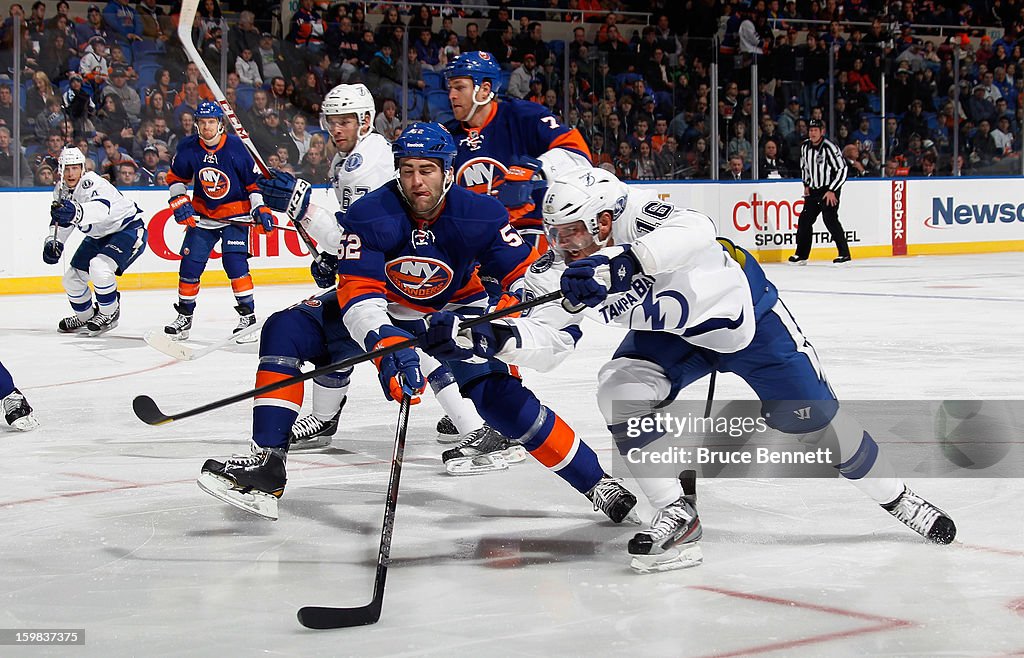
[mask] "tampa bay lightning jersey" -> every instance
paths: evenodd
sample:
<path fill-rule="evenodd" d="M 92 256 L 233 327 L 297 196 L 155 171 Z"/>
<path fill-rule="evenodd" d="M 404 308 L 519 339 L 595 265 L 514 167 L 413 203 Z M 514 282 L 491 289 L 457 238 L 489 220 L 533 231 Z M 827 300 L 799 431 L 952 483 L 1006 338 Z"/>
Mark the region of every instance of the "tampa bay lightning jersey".
<path fill-rule="evenodd" d="M 199 216 L 222 219 L 247 216 L 251 209 L 249 193 L 259 191 L 256 183 L 260 176 L 253 159 L 240 139 L 234 135 L 224 134 L 215 147 L 209 147 L 195 134 L 183 139 L 178 146 L 167 177 L 168 183 L 194 184 L 192 204 Z M 212 227 L 224 227 L 215 223 Z"/>
<path fill-rule="evenodd" d="M 342 212 L 347 212 L 348 207 L 359 198 L 394 178 L 395 174 L 394 158 L 390 143 L 380 133 L 372 132 L 359 141 L 350 153 L 344 154 L 340 152 L 335 155 L 331 164 L 331 181 Z"/>
<path fill-rule="evenodd" d="M 395 318 L 412 318 L 443 309 L 450 304 L 483 303 L 487 297 L 479 276 L 494 278 L 507 288 L 524 274 L 536 253 L 509 224 L 508 214 L 497 200 L 453 186 L 448 192 L 439 215 L 429 223 L 413 219 L 399 193 L 397 181 L 393 181 L 364 196 L 350 206 L 342 222 L 346 237 L 340 250 L 338 300 L 348 325 L 350 312 L 363 302 L 388 300 L 388 312 Z M 363 331 L 353 331 L 353 338 L 361 339 Z"/>
<path fill-rule="evenodd" d="M 555 148 L 561 148 L 577 153 L 588 161 L 591 155 L 580 132 L 561 123 L 540 104 L 518 99 L 503 99 L 491 104 L 490 113 L 482 127 L 474 129 L 458 121 L 449 122 L 446 126 L 454 137 L 458 150 L 455 160 L 456 184 L 482 194 L 490 194 L 503 183 L 510 166 L 517 164 L 523 156 L 537 158 Z M 534 221 L 526 224 L 540 224 L 539 213 L 529 212 Z"/>
<path fill-rule="evenodd" d="M 99 238 L 114 234 L 140 219 L 142 212 L 136 203 L 126 197 L 106 179 L 93 172 L 86 171 L 82 175 L 74 190 L 69 190 L 62 180 L 58 185 L 58 196 L 60 200 L 70 200 L 80 205 L 82 209 L 82 218 L 76 227 L 85 235 L 95 238 Z M 58 227 L 58 239 L 64 243 L 74 227 Z"/>

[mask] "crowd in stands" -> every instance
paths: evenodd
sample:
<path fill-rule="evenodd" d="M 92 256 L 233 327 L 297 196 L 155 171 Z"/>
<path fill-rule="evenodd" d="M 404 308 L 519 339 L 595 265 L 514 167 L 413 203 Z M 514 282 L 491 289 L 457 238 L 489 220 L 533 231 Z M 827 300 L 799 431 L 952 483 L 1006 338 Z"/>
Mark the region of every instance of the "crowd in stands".
<path fill-rule="evenodd" d="M 614 170 L 622 179 L 750 179 L 756 158 L 759 178 L 797 178 L 798 153 L 810 117 L 822 118 L 850 163 L 852 176 L 949 175 L 955 163 L 962 173 L 1007 174 L 1019 172 L 1024 104 L 1024 0 L 788 0 L 523 0 L 493 4 L 488 12 L 456 1 L 443 7 L 302 1 L 279 35 L 272 32 L 280 2 L 202 0 L 193 33 L 201 55 L 215 73 L 226 58 L 228 74 L 221 87 L 269 164 L 323 182 L 334 148 L 319 126 L 319 103 L 326 91 L 340 82 L 365 82 L 378 101 L 377 129 L 389 139 L 397 138 L 404 120 L 451 120 L 442 73 L 449 60 L 463 52 L 486 49 L 502 66 L 501 94 L 537 102 L 584 134 L 596 165 Z M 73 18 L 68 1 L 38 1 L 27 10 L 15 3 L 0 28 L 0 186 L 53 185 L 60 148 L 73 143 L 89 156 L 87 163 L 119 185 L 163 186 L 176 143 L 193 131 L 193 111 L 211 92 L 176 40 L 178 6 L 150 0 L 108 0 Z M 21 105 L 15 108 L 12 84 L 16 68 L 22 80 Z M 14 160 L 21 158 L 21 180 L 13 180 Z M 561 24 L 558 39 L 548 36 L 555 22 Z M 19 40 L 21 60 L 14 62 L 14 41 Z M 717 85 L 717 107 L 712 107 L 712 85 Z M 954 73 L 954 54 L 959 56 L 959 78 Z M 403 72 L 410 94 L 402 98 Z"/>

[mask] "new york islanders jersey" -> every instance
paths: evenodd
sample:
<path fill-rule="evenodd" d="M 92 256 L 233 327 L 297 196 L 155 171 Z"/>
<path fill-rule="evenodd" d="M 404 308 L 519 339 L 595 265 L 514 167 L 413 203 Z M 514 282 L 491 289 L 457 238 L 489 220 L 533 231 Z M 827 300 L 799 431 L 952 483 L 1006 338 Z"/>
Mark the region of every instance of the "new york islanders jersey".
<path fill-rule="evenodd" d="M 410 216 L 400 194 L 396 180 L 362 197 L 351 206 L 344 219 L 345 238 L 338 267 L 339 283 L 337 294 L 345 325 L 354 339 L 362 343 L 367 333 L 389 323 L 387 315 L 400 319 L 413 319 L 449 307 L 486 304 L 487 296 L 479 276 L 487 276 L 501 282 L 505 289 L 522 277 L 537 254 L 508 223 L 508 214 L 497 200 L 453 186 L 446 196 L 440 214 L 431 222 L 419 222 Z"/>
<path fill-rule="evenodd" d="M 238 136 L 225 134 L 215 147 L 209 147 L 196 135 L 187 136 L 179 144 L 167 176 L 169 186 L 177 183 L 188 185 L 194 182 L 192 204 L 200 218 L 228 219 L 248 216 L 251 210 L 250 193 L 258 193 L 257 181 L 260 175 L 253 159 Z M 205 221 L 201 219 L 199 225 L 204 228 L 223 228 L 224 223 Z"/>
<path fill-rule="evenodd" d="M 58 188 L 58 197 L 62 200 L 71 200 L 82 206 L 82 220 L 77 226 L 85 235 L 95 238 L 105 237 L 118 232 L 140 217 L 142 212 L 138 205 L 127 198 L 106 179 L 93 172 L 85 171 L 74 190 L 70 190 L 61 182 Z M 58 239 L 64 243 L 74 227 L 60 227 L 58 231 Z"/>
<path fill-rule="evenodd" d="M 341 212 L 345 213 L 350 205 L 362 196 L 380 187 L 395 177 L 394 157 L 389 143 L 380 133 L 372 132 L 356 144 L 352 151 L 346 155 L 339 152 L 334 157 L 331 164 L 331 175 L 332 185 L 336 193 Z"/>
<path fill-rule="evenodd" d="M 480 194 L 491 194 L 502 184 L 511 166 L 516 164 L 525 156 L 541 159 L 555 148 L 576 156 L 577 166 L 590 166 L 590 152 L 580 132 L 562 124 L 541 105 L 518 99 L 503 99 L 490 105 L 490 112 L 481 128 L 473 129 L 458 121 L 449 122 L 446 126 L 454 137 L 458 150 L 454 163 L 457 184 Z M 541 216 L 531 204 L 515 214 L 514 223 L 518 228 L 541 226 Z M 552 178 L 552 172 L 546 172 L 548 179 Z"/>
<path fill-rule="evenodd" d="M 717 240 L 715 226 L 709 217 L 694 210 L 678 208 L 659 199 L 656 191 L 631 190 L 622 213 L 613 220 L 612 236 L 614 245 L 630 244 L 644 272 L 634 277 L 629 291 L 610 295 L 599 307 L 588 308 L 578 314 L 569 314 L 556 302 L 532 310 L 526 317 L 500 320 L 514 328 L 519 339 L 497 355 L 506 362 L 546 371 L 570 354 L 580 335 L 579 324 L 584 316 L 601 323 L 642 331 L 662 331 L 678 334 L 693 345 L 722 353 L 738 352 L 749 344 L 755 333 L 754 299 L 777 294 L 772 284 L 765 279 L 756 262 L 745 263 L 748 254 Z M 558 290 L 565 263 L 550 250 L 530 267 L 525 278 L 528 299 Z"/>

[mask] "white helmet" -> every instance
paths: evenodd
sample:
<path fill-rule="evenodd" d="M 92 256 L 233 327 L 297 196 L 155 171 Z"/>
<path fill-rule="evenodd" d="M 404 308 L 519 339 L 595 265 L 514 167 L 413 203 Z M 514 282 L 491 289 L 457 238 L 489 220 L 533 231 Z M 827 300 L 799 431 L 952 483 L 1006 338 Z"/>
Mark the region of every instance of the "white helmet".
<path fill-rule="evenodd" d="M 81 150 L 74 146 L 67 146 L 60 152 L 58 163 L 61 170 L 68 165 L 85 165 L 85 157 Z"/>
<path fill-rule="evenodd" d="M 549 185 L 543 200 L 542 211 L 545 225 L 550 229 L 582 221 L 592 236 L 597 240 L 599 231 L 598 216 L 606 210 L 611 212 L 613 220 L 618 218 L 624 210 L 629 188 L 612 174 L 601 168 L 584 168 L 567 173 Z"/>
<path fill-rule="evenodd" d="M 349 114 L 356 114 L 360 127 L 357 139 L 361 140 L 373 130 L 373 124 L 375 116 L 375 106 L 373 98 L 367 87 L 360 83 L 355 84 L 342 84 L 338 85 L 328 92 L 321 105 L 320 125 L 324 130 L 330 132 L 327 120 L 329 116 Z M 369 128 L 363 133 L 364 118 L 369 115 Z"/>

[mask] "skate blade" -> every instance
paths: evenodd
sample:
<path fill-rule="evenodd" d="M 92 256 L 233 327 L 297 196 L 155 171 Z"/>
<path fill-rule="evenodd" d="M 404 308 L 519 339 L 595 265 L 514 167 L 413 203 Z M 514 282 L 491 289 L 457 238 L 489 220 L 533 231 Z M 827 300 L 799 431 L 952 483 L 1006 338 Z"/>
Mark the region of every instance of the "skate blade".
<path fill-rule="evenodd" d="M 12 421 L 11 426 L 15 429 L 24 432 L 31 431 L 39 427 L 39 423 L 32 414 L 30 414 Z"/>
<path fill-rule="evenodd" d="M 331 446 L 332 436 L 323 435 L 296 441 L 294 440 L 290 442 L 289 451 L 308 451 L 325 448 Z"/>
<path fill-rule="evenodd" d="M 216 498 L 233 506 L 263 518 L 278 521 L 278 499 L 274 496 L 260 492 L 243 493 L 233 488 L 232 484 L 227 480 L 210 473 L 202 473 L 197 480 L 197 485 L 205 492 Z"/>
<path fill-rule="evenodd" d="M 235 341 L 236 344 L 249 344 L 257 342 L 259 339 L 259 335 L 254 332 L 238 338 Z"/>
<path fill-rule="evenodd" d="M 119 322 L 115 322 L 108 326 L 98 330 L 94 331 L 88 331 L 88 335 L 91 337 L 95 337 L 105 333 L 117 327 Z"/>
<path fill-rule="evenodd" d="M 458 434 L 448 434 L 438 433 L 436 439 L 439 444 L 447 445 L 452 444 L 458 443 L 462 440 L 463 436 Z"/>
<path fill-rule="evenodd" d="M 474 475 L 497 471 L 508 470 L 508 462 L 497 452 L 473 457 L 459 458 L 451 459 L 445 463 L 445 467 L 447 474 L 455 476 Z"/>
<path fill-rule="evenodd" d="M 163 334 L 171 341 L 179 342 L 188 340 L 190 332 L 187 330 L 176 334 L 172 333 L 167 333 Z"/>
<path fill-rule="evenodd" d="M 683 549 L 673 548 L 661 553 L 653 555 L 633 555 L 630 567 L 638 573 L 654 573 L 696 567 L 703 563 L 702 551 L 698 543 L 684 545 Z"/>

